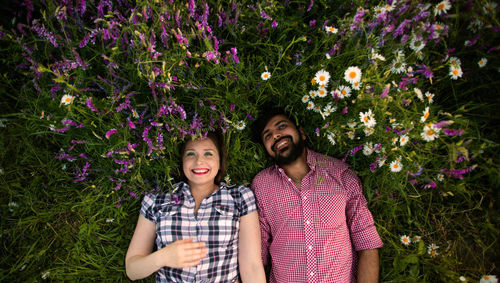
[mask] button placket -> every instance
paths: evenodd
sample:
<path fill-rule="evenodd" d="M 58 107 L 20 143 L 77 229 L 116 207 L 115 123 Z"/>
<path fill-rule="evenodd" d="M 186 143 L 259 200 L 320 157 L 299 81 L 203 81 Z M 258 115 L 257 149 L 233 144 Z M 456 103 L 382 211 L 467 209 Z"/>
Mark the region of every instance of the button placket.
<path fill-rule="evenodd" d="M 305 236 L 304 240 L 306 255 L 307 266 L 308 282 L 317 282 L 316 265 L 317 263 L 315 249 L 314 250 L 315 242 L 315 233 L 313 220 L 312 205 L 310 202 L 309 190 L 301 190 L 301 194 L 303 214 L 304 232 Z"/>

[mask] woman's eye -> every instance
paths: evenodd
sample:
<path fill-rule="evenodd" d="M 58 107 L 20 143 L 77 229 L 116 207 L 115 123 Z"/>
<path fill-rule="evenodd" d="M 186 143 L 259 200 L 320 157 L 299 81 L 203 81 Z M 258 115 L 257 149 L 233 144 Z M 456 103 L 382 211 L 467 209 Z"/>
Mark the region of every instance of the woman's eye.
<path fill-rule="evenodd" d="M 196 154 L 193 152 L 188 152 L 184 155 L 187 156 L 193 156 Z"/>
<path fill-rule="evenodd" d="M 210 152 L 205 152 L 205 156 L 212 156 L 214 155 Z"/>

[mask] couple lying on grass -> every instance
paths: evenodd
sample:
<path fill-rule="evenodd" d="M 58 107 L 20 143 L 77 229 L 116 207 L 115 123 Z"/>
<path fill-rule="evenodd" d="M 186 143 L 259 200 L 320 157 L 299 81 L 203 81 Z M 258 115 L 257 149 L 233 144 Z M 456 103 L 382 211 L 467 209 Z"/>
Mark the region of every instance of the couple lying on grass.
<path fill-rule="evenodd" d="M 228 185 L 221 182 L 225 173 L 226 157 L 223 135 L 218 132 L 209 132 L 205 138 L 186 141 L 181 147 L 182 170 L 185 180 L 176 184 L 171 192 L 146 195 L 143 199 L 136 228 L 126 255 L 126 273 L 131 280 L 145 278 L 156 272 L 157 282 L 266 282 L 265 265 L 270 265 L 268 282 L 378 282 L 379 270 L 378 250 L 383 244 L 377 232 L 358 177 L 340 160 L 313 151 L 305 147 L 306 136 L 303 129 L 294 123 L 291 117 L 281 109 L 271 109 L 253 124 L 254 135 L 263 145 L 276 164 L 260 172 L 255 177 L 250 188 L 244 186 Z"/>

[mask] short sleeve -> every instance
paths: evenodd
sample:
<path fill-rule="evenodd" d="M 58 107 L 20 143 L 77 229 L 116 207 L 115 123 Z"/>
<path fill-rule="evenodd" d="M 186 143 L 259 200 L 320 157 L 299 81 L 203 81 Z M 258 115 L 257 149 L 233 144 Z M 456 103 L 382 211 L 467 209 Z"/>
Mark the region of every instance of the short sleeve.
<path fill-rule="evenodd" d="M 238 190 L 241 196 L 238 202 L 240 211 L 240 216 L 243 216 L 257 210 L 257 208 L 254 194 L 252 190 L 248 187 L 244 186 L 239 186 Z"/>
<path fill-rule="evenodd" d="M 156 219 L 155 206 L 157 195 L 155 194 L 146 194 L 141 203 L 141 205 L 140 214 L 144 216 L 147 219 L 155 223 L 157 222 Z"/>

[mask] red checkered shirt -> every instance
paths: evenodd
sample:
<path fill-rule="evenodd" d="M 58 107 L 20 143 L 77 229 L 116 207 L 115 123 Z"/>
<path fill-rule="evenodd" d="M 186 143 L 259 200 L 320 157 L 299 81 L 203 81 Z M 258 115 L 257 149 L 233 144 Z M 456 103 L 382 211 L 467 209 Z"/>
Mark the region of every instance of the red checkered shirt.
<path fill-rule="evenodd" d="M 358 177 L 340 160 L 307 149 L 307 162 L 311 171 L 303 178 L 300 190 L 279 166 L 275 165 L 263 170 L 253 179 L 252 186 L 257 202 L 262 238 L 262 255 L 265 266 L 271 258 L 271 271 L 269 282 L 356 282 L 357 264 L 357 251 L 380 248 L 383 244 L 374 225 L 373 217 L 368 209 L 366 200 L 362 193 L 362 187 Z"/>

